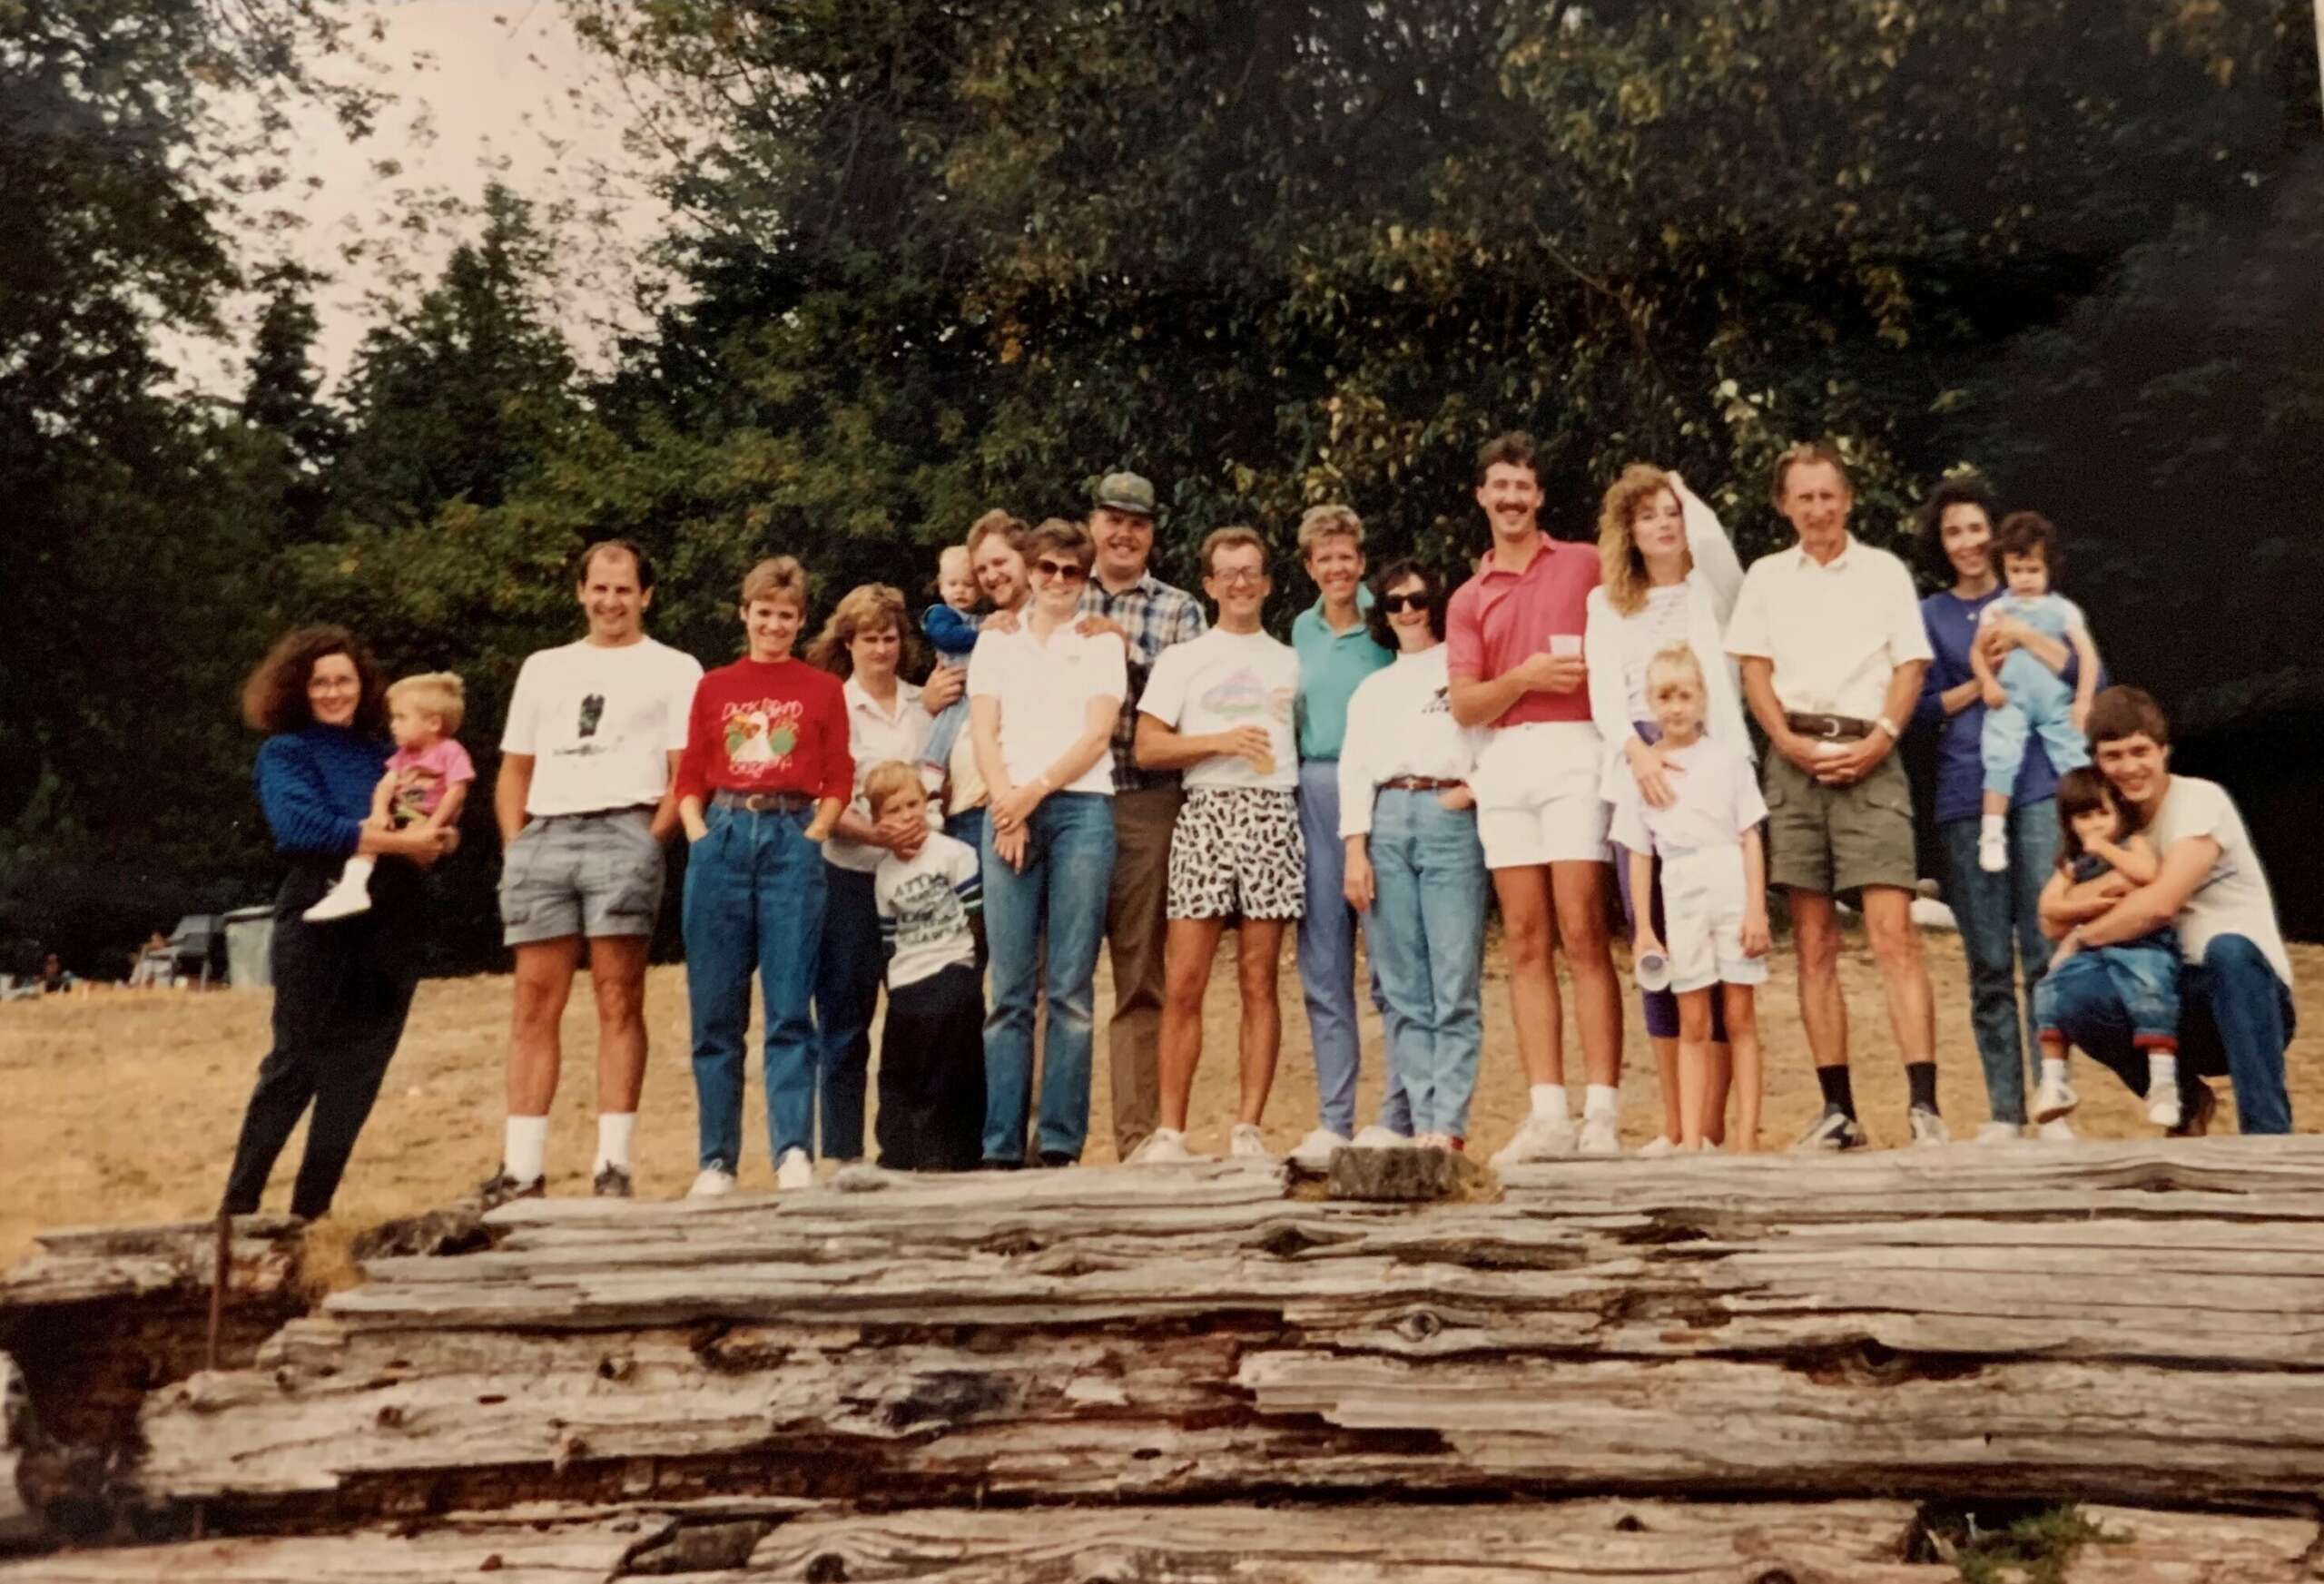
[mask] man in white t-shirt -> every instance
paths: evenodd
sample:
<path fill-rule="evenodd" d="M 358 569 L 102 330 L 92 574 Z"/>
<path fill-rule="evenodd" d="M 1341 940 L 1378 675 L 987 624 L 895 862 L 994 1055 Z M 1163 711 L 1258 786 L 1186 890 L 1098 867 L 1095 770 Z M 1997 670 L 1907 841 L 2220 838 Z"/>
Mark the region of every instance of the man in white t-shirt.
<path fill-rule="evenodd" d="M 2205 1076 L 2225 1075 L 2233 1086 L 2241 1133 L 2286 1135 L 2294 1129 L 2284 1065 L 2295 1025 L 2291 968 L 2266 876 L 2239 812 L 2226 791 L 2211 782 L 2170 773 L 2169 723 L 2156 702 L 2142 690 L 2117 686 L 2099 693 L 2089 712 L 2088 730 L 2096 765 L 2160 857 L 2161 871 L 2151 883 L 2137 887 L 2115 875 L 2107 894 L 2088 904 L 2070 905 L 2050 968 L 2053 974 L 2079 949 L 2133 940 L 2166 926 L 2176 927 L 2186 960 L 2180 978 L 2179 1077 L 2182 1120 L 2174 1134 L 2205 1133 L 2217 1104 Z M 2073 994 L 2059 996 L 2055 1022 L 2066 1040 L 2117 1072 L 2136 1094 L 2146 1092 L 2147 1053 L 2134 1048 L 2130 1016 L 2106 975 L 2075 975 Z"/>
<path fill-rule="evenodd" d="M 1241 1098 L 1230 1139 L 1233 1156 L 1265 1156 L 1260 1124 L 1277 1058 L 1281 1029 L 1276 988 L 1283 932 L 1305 910 L 1305 861 L 1296 804 L 1298 761 L 1293 724 L 1300 667 L 1295 651 L 1261 630 L 1260 615 L 1271 586 L 1264 543 L 1246 526 L 1213 531 L 1200 551 L 1206 591 L 1217 606 L 1219 624 L 1206 634 L 1162 651 L 1139 697 L 1135 753 L 1143 769 L 1181 772 L 1186 796 L 1173 831 L 1168 858 L 1164 1003 L 1160 1048 L 1161 1125 L 1131 1158 L 1136 1165 L 1191 1159 L 1185 1137 L 1192 1085 L 1201 1052 L 1203 1004 L 1215 955 L 1227 922 L 1239 919 Z"/>
<path fill-rule="evenodd" d="M 576 595 L 589 623 L 583 640 L 527 656 L 511 698 L 494 802 L 505 850 L 499 895 L 506 942 L 516 951 L 515 990 L 507 1072 L 506 1135 L 501 1166 L 478 1190 L 487 1207 L 543 1192 L 548 1110 L 559 1078 L 561 1018 L 586 943 L 598 1018 L 599 1144 L 592 1174 L 598 1195 L 630 1195 L 629 1146 L 648 1047 L 642 1006 L 647 955 L 665 886 L 665 840 L 677 826 L 674 784 L 701 666 L 694 658 L 646 637 L 641 625 L 655 583 L 651 558 L 628 540 L 593 544 L 582 555 Z"/>

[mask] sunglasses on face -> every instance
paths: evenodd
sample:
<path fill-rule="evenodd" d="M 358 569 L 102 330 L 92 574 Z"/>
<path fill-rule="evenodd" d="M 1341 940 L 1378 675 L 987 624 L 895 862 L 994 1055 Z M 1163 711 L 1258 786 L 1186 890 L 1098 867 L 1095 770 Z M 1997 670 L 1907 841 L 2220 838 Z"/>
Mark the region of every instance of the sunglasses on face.
<path fill-rule="evenodd" d="M 1088 570 L 1076 562 L 1062 563 L 1044 558 L 1034 562 L 1034 569 L 1047 580 L 1077 583 L 1086 581 L 1088 575 Z"/>
<path fill-rule="evenodd" d="M 1428 605 L 1427 595 L 1420 593 L 1393 593 L 1382 596 L 1381 606 L 1384 613 L 1391 616 L 1402 614 L 1408 610 L 1424 610 Z"/>

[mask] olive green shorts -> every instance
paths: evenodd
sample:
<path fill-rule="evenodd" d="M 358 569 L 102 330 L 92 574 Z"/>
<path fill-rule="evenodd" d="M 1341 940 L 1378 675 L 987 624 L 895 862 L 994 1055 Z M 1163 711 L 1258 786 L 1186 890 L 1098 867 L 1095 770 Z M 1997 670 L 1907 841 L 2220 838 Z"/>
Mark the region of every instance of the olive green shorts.
<path fill-rule="evenodd" d="M 1763 781 L 1768 812 L 1768 883 L 1827 894 L 1849 892 L 1869 885 L 1913 888 L 1918 880 L 1909 785 L 1899 756 L 1892 753 L 1864 782 L 1842 786 L 1822 785 L 1782 755 L 1769 752 Z"/>

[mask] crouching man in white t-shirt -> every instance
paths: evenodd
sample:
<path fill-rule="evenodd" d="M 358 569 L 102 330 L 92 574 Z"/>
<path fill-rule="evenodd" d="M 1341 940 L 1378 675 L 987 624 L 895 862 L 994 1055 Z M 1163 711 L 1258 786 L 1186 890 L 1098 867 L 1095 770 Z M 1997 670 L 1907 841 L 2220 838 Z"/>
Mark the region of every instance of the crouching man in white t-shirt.
<path fill-rule="evenodd" d="M 1182 770 L 1186 797 L 1173 831 L 1168 858 L 1164 1007 L 1159 1055 L 1160 1127 L 1131 1157 L 1132 1165 L 1191 1160 L 1185 1138 L 1193 1081 L 1201 1053 L 1203 1005 L 1216 952 L 1227 922 L 1239 919 L 1240 1093 L 1230 1152 L 1236 1156 L 1266 1156 L 1260 1127 L 1282 1036 L 1277 982 L 1284 929 L 1305 912 L 1305 861 L 1296 803 L 1299 768 L 1293 730 L 1299 670 L 1295 651 L 1261 631 L 1259 617 L 1271 587 L 1263 541 L 1247 526 L 1213 531 L 1201 549 L 1206 587 L 1219 613 L 1215 629 L 1162 652 L 1139 699 L 1135 756 L 1145 770 Z"/>
<path fill-rule="evenodd" d="M 543 1193 L 548 1113 L 561 1069 L 559 1023 L 586 948 L 598 1019 L 599 1141 L 592 1176 L 597 1195 L 630 1196 L 630 1146 L 648 1046 L 643 1011 L 645 969 L 665 884 L 665 841 L 678 824 L 674 785 L 702 666 L 693 657 L 647 638 L 641 624 L 655 582 L 650 557 L 631 542 L 615 539 L 592 546 L 583 554 L 576 595 L 590 625 L 583 640 L 531 654 L 523 664 L 509 706 L 494 805 L 505 851 L 498 896 L 506 941 L 516 955 L 503 1163 L 478 1191 L 486 1207 Z"/>
<path fill-rule="evenodd" d="M 2175 924 L 2186 959 L 2180 979 L 2179 1078 L 2183 1118 L 2174 1134 L 2202 1134 L 2217 1107 L 2205 1076 L 2228 1076 L 2235 1093 L 2240 1130 L 2247 1135 L 2292 1132 L 2284 1058 L 2295 1028 L 2291 969 L 2267 880 L 2239 812 L 2225 790 L 2212 782 L 2171 774 L 2168 720 L 2152 696 L 2132 687 L 2112 687 L 2096 695 L 2087 725 L 2095 763 L 2160 857 L 2161 871 L 2151 883 L 2134 887 L 2122 877 L 2077 919 L 2067 917 L 2045 982 L 2056 985 L 2055 1021 L 2064 1039 L 2115 1071 L 2137 1094 L 2146 1093 L 2147 1053 L 2134 1048 L 2132 1018 L 2107 974 L 2061 973 L 2082 949 L 2126 942 Z"/>

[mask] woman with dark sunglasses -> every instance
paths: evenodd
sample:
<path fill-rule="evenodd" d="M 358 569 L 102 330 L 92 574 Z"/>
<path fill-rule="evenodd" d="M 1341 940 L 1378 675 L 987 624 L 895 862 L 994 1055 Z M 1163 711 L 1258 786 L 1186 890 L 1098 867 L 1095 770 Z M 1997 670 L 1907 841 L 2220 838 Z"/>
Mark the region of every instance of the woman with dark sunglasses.
<path fill-rule="evenodd" d="M 1462 1148 L 1481 1052 L 1481 976 L 1488 879 L 1468 777 L 1484 733 L 1460 727 L 1451 713 L 1444 646 L 1446 591 L 1441 578 L 1409 558 L 1388 567 L 1379 577 L 1368 618 L 1376 640 L 1397 654 L 1393 664 L 1364 680 L 1350 701 L 1339 762 L 1340 833 L 1345 848 L 1345 896 L 1364 918 L 1364 933 L 1384 998 L 1393 1093 L 1399 1079 L 1411 1108 L 1414 1144 L 1423 1147 Z"/>
<path fill-rule="evenodd" d="M 1079 604 L 1095 556 L 1095 544 L 1081 526 L 1052 518 L 1033 531 L 1026 546 L 1032 594 L 1015 627 L 986 626 L 970 660 L 968 684 L 976 764 L 990 791 L 980 857 L 992 990 L 985 1037 L 987 1104 L 981 1157 L 989 1169 L 1024 1166 L 1032 1075 L 1037 992 L 1046 990 L 1048 1012 L 1036 1146 L 1040 1166 L 1062 1166 L 1078 1160 L 1088 1129 L 1095 968 L 1114 862 L 1112 734 L 1128 687 L 1125 649 L 1118 634 L 1078 632 Z"/>

